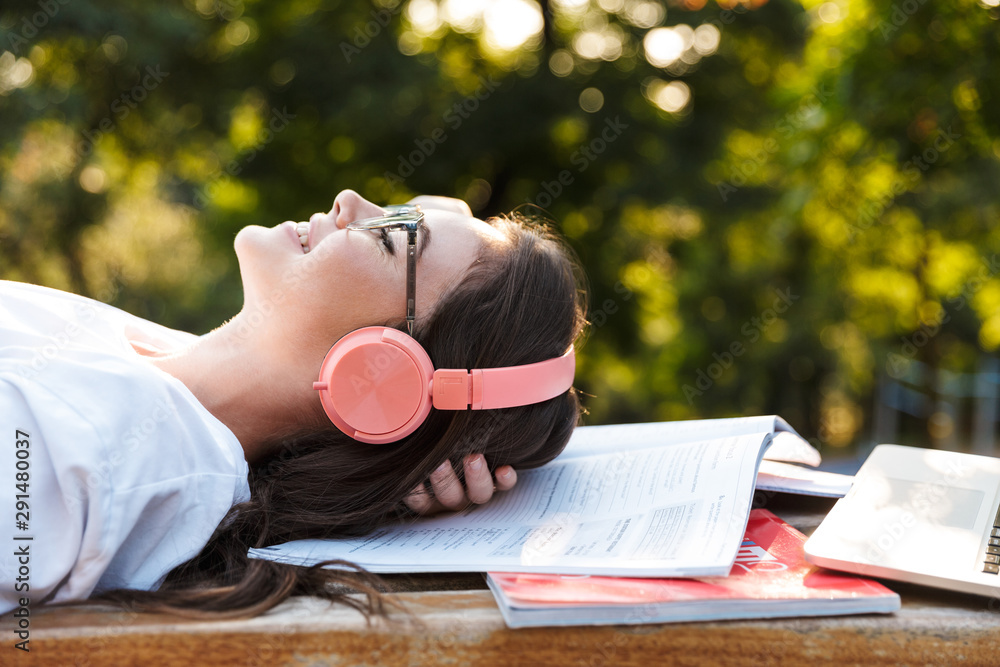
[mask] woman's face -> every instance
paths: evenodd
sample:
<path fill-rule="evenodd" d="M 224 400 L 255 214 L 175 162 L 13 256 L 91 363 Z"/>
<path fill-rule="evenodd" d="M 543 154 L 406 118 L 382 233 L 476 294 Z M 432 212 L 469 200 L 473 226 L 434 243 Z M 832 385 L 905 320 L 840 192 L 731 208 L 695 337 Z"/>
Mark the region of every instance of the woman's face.
<path fill-rule="evenodd" d="M 406 231 L 390 231 L 388 247 L 377 231 L 345 229 L 351 221 L 384 215 L 382 208 L 348 189 L 337 195 L 330 212 L 313 214 L 308 222 L 306 244 L 302 244 L 294 222 L 285 222 L 269 229 L 252 225 L 241 230 L 234 241 L 245 292 L 241 326 L 248 336 L 259 334 L 280 340 L 301 350 L 317 348 L 324 352 L 343 335 L 359 327 L 397 323 L 405 317 L 406 273 Z M 417 235 L 416 316 L 418 322 L 432 314 L 441 297 L 463 277 L 487 243 L 504 243 L 502 235 L 482 221 L 473 217 L 463 201 L 440 197 L 420 197 L 414 200 L 425 211 L 424 226 Z"/>

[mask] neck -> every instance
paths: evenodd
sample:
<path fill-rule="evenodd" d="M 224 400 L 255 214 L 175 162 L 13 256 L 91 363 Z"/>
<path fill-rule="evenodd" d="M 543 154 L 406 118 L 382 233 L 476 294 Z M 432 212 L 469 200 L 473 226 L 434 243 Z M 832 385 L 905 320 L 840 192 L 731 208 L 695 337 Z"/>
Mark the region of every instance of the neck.
<path fill-rule="evenodd" d="M 304 368 L 291 349 L 285 355 L 274 351 L 289 348 L 289 343 L 269 342 L 265 336 L 241 336 L 241 319 L 239 315 L 221 327 L 201 337 L 188 348 L 152 357 L 151 363 L 183 382 L 203 406 L 232 431 L 243 447 L 247 461 L 253 463 L 271 454 L 281 440 L 309 430 L 317 430 L 323 427 L 321 405 L 308 380 L 308 365 Z"/>

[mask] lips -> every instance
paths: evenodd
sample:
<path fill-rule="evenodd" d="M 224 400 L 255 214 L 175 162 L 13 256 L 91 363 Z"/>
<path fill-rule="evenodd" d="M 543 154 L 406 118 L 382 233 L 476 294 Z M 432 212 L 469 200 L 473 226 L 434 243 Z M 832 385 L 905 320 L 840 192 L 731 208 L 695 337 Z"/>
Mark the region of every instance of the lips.
<path fill-rule="evenodd" d="M 289 221 L 281 224 L 288 231 L 291 237 L 298 246 L 302 249 L 303 253 L 307 252 L 305 248 L 303 247 L 296 229 L 297 223 Z"/>
<path fill-rule="evenodd" d="M 322 241 L 320 226 L 322 224 L 336 224 L 330 220 L 329 214 L 317 213 L 311 216 L 308 222 L 301 221 L 297 222 L 288 221 L 282 224 L 288 228 L 289 232 L 302 249 L 303 254 L 307 254 L 316 247 L 314 246 Z"/>

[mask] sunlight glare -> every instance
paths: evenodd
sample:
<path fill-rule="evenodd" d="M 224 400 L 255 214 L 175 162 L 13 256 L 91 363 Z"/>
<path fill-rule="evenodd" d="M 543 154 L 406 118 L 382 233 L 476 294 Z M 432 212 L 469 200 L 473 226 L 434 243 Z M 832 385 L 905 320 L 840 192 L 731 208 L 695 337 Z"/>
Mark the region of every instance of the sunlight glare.
<path fill-rule="evenodd" d="M 586 10 L 590 0 L 553 0 L 552 4 L 557 9 L 565 12 L 576 13 Z"/>
<path fill-rule="evenodd" d="M 18 58 L 9 51 L 4 51 L 0 58 L 0 95 L 5 95 L 14 90 L 26 87 L 34 81 L 34 68 L 30 60 L 25 57 Z"/>
<path fill-rule="evenodd" d="M 583 58 L 590 60 L 597 60 L 601 58 L 605 48 L 604 36 L 601 32 L 593 31 L 578 32 L 574 37 L 572 45 L 574 51 Z"/>
<path fill-rule="evenodd" d="M 826 2 L 818 8 L 817 12 L 820 19 L 825 23 L 835 23 L 841 19 L 841 8 L 834 2 Z"/>
<path fill-rule="evenodd" d="M 445 0 L 440 7 L 442 18 L 454 29 L 459 32 L 472 32 L 479 28 L 484 12 L 489 4 L 488 0 Z"/>
<path fill-rule="evenodd" d="M 687 106 L 691 98 L 690 88 L 685 83 L 678 81 L 665 82 L 659 79 L 655 79 L 645 88 L 646 95 L 656 106 L 669 113 L 679 113 Z"/>
<path fill-rule="evenodd" d="M 625 12 L 627 20 L 638 28 L 651 28 L 661 22 L 666 17 L 666 9 L 661 3 L 649 1 L 630 2 Z"/>
<path fill-rule="evenodd" d="M 425 36 L 433 34 L 442 24 L 437 3 L 432 0 L 412 0 L 406 8 L 406 13 L 415 31 L 420 34 Z"/>
<path fill-rule="evenodd" d="M 485 38 L 488 44 L 497 49 L 508 51 L 517 49 L 542 32 L 544 25 L 542 14 L 537 3 L 530 0 L 493 0 L 487 8 L 484 15 L 485 25 Z"/>
<path fill-rule="evenodd" d="M 694 32 L 694 49 L 702 56 L 707 56 L 713 54 L 718 48 L 721 38 L 721 34 L 718 28 L 712 24 L 707 23 L 699 26 Z"/>
<path fill-rule="evenodd" d="M 673 28 L 656 28 L 649 31 L 643 40 L 643 44 L 647 61 L 654 66 L 663 68 L 667 67 L 678 60 L 686 48 L 684 39 L 681 33 Z"/>

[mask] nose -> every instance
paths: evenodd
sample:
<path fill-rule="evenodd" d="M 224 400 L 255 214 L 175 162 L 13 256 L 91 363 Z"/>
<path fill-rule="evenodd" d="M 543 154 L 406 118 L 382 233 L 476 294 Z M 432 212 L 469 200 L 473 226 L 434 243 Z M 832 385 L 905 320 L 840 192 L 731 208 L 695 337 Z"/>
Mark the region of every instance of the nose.
<path fill-rule="evenodd" d="M 335 222 L 338 229 L 342 229 L 350 222 L 362 219 L 381 216 L 386 213 L 381 207 L 367 200 L 353 190 L 344 190 L 337 195 L 330 213 Z"/>

